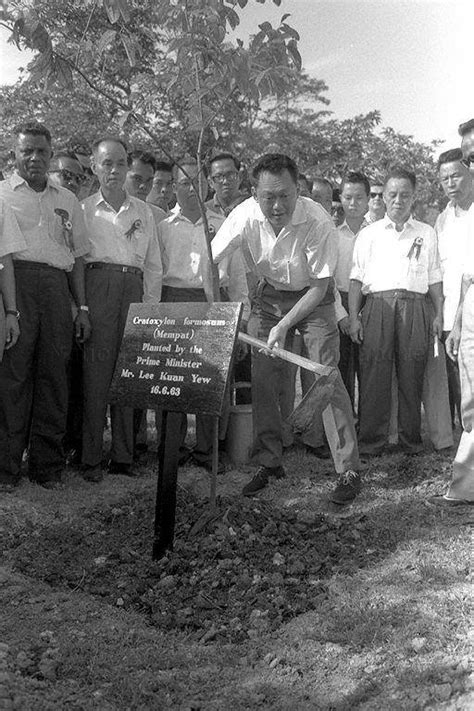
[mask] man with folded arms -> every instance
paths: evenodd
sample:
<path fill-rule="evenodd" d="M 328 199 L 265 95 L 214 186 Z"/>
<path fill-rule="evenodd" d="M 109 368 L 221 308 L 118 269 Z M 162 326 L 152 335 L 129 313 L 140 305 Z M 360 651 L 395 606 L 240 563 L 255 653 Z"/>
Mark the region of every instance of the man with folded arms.
<path fill-rule="evenodd" d="M 54 488 L 60 481 L 64 461 L 63 440 L 65 434 L 68 396 L 67 367 L 71 349 L 73 331 L 71 317 L 70 288 L 78 309 L 75 325 L 76 337 L 83 342 L 89 337 L 90 329 L 84 292 L 83 256 L 89 249 L 81 208 L 73 193 L 51 183 L 47 175 L 52 155 L 50 131 L 38 122 L 28 122 L 16 127 L 15 161 L 17 170 L 10 179 L 0 183 L 0 195 L 13 211 L 25 243 L 13 253 L 16 288 L 16 305 L 21 315 L 21 334 L 16 345 L 7 351 L 0 366 L 0 478 L 14 486 L 20 481 L 23 451 L 29 449 L 28 468 L 29 478 L 47 488 Z"/>
<path fill-rule="evenodd" d="M 142 301 L 160 301 L 162 272 L 161 259 L 154 218 L 150 206 L 141 200 L 130 196 L 123 188 L 129 166 L 126 146 L 120 138 L 104 136 L 93 144 L 92 168 L 99 181 L 100 190 L 82 203 L 91 246 L 86 258 L 86 290 L 93 333 L 85 348 L 84 357 L 84 407 L 82 459 L 85 480 L 97 482 L 103 478 L 101 468 L 103 431 L 109 390 L 124 330 L 129 304 Z M 109 469 L 111 473 L 133 476 L 133 408 L 111 405 L 112 442 Z"/>
<path fill-rule="evenodd" d="M 411 212 L 415 195 L 416 179 L 414 174 L 402 168 L 394 168 L 389 173 L 384 184 L 384 200 L 387 210 L 386 216 L 361 231 L 355 244 L 349 292 L 350 333 L 354 341 L 360 345 L 359 441 L 361 452 L 378 455 L 388 440 L 391 401 L 392 369 L 395 362 L 399 399 L 398 411 L 399 443 L 408 454 L 415 454 L 422 451 L 421 431 L 421 403 L 423 380 L 427 360 L 431 327 L 435 336 L 441 337 L 443 296 L 439 260 L 434 230 L 430 226 L 412 219 Z M 435 315 L 432 324 L 428 298 L 432 301 Z M 368 298 L 360 314 L 363 294 Z"/>

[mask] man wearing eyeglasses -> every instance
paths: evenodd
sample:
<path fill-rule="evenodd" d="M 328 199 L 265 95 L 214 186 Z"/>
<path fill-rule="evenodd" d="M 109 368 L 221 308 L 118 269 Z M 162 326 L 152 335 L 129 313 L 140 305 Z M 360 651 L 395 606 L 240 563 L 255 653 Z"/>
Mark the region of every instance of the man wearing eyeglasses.
<path fill-rule="evenodd" d="M 50 163 L 49 176 L 51 183 L 70 190 L 75 196 L 79 198 L 80 189 L 87 178 L 81 165 L 75 153 L 71 151 L 65 151 L 55 154 Z"/>
<path fill-rule="evenodd" d="M 206 208 L 222 216 L 227 217 L 233 209 L 246 198 L 240 192 L 240 161 L 230 153 L 220 153 L 212 157 L 209 163 L 209 184 L 214 191 L 214 195 L 212 199 L 206 202 Z"/>
<path fill-rule="evenodd" d="M 461 124 L 458 130 L 459 134 L 462 138 L 461 148 L 463 153 L 463 156 L 472 175 L 474 178 L 474 118 L 466 122 Z"/>
<path fill-rule="evenodd" d="M 383 197 L 383 184 L 376 182 L 371 182 L 370 187 L 368 207 L 368 211 L 365 217 L 366 222 L 370 224 L 379 220 L 385 216 L 386 209 Z"/>

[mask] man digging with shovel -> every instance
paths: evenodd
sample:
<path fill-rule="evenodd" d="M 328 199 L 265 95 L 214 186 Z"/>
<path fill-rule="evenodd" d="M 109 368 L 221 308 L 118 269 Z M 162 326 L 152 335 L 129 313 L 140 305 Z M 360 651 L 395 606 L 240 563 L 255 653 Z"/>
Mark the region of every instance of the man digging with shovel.
<path fill-rule="evenodd" d="M 294 161 L 283 154 L 266 154 L 259 159 L 253 169 L 253 196 L 235 208 L 212 241 L 213 259 L 218 263 L 237 248 L 241 249 L 246 265 L 252 307 L 248 325 L 248 334 L 266 341 L 266 348 L 252 353 L 252 393 L 254 432 L 253 459 L 260 465 L 251 481 L 243 488 L 243 494 L 249 496 L 265 487 L 270 477 L 281 478 L 285 476 L 282 460 L 282 418 L 279 407 L 280 395 L 291 375 L 287 363 L 275 355 L 281 347 L 291 352 L 296 330 L 302 335 L 310 359 L 325 366 L 337 366 L 339 354 L 339 338 L 334 305 L 333 275 L 337 259 L 337 235 L 331 219 L 319 205 L 308 199 L 298 197 L 298 170 Z M 330 500 L 342 505 L 351 502 L 360 491 L 359 457 L 351 403 L 336 367 L 333 391 L 323 413 L 323 422 L 336 471 L 341 476 Z M 313 397 L 317 394 L 318 380 L 316 375 Z"/>

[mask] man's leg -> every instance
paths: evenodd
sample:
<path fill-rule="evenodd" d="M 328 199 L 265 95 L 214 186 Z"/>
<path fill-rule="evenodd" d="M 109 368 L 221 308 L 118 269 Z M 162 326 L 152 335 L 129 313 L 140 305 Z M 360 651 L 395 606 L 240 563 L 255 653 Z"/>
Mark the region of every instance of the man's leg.
<path fill-rule="evenodd" d="M 65 271 L 46 269 L 40 269 L 41 287 L 39 291 L 41 316 L 39 338 L 37 343 L 30 439 L 28 467 L 30 479 L 40 482 L 59 480 L 65 464 L 63 443 L 66 430 L 68 395 L 67 366 L 69 361 L 72 345 L 73 331 L 68 284 Z"/>
<path fill-rule="evenodd" d="M 378 453 L 387 442 L 389 433 L 394 342 L 394 299 L 368 297 L 362 312 L 363 342 L 359 348 L 360 370 L 359 409 L 359 443 L 361 453 Z"/>
<path fill-rule="evenodd" d="M 342 474 L 349 470 L 358 471 L 360 465 L 353 413 L 351 402 L 339 371 L 330 403 L 323 413 L 323 422 L 326 435 L 333 458 L 336 472 Z M 310 319 L 298 324 L 298 328 L 303 335 L 306 349 L 310 359 L 321 364 L 337 367 L 339 356 L 339 333 L 334 314 L 333 304 L 316 308 Z"/>
<path fill-rule="evenodd" d="M 33 385 L 33 367 L 36 344 L 39 332 L 39 279 L 37 270 L 15 269 L 17 305 L 21 315 L 21 334 L 15 346 L 4 352 L 0 368 L 0 483 L 16 485 L 20 481 L 22 457 L 28 442 Z"/>
<path fill-rule="evenodd" d="M 134 409 L 130 407 L 124 407 L 120 405 L 110 405 L 111 418 L 112 441 L 110 454 L 112 463 L 129 466 L 133 463 L 134 439 Z M 112 273 L 119 278 L 114 280 L 117 287 L 120 291 L 120 312 L 116 330 L 113 357 L 113 372 L 120 348 L 129 307 L 131 303 L 137 303 L 142 301 L 143 291 L 142 279 L 140 275 L 129 273 Z"/>
<path fill-rule="evenodd" d="M 450 410 L 452 427 L 455 427 L 456 414 L 460 423 L 461 423 L 461 390 L 459 368 L 458 363 L 453 361 L 449 358 L 446 358 L 446 366 L 448 385 Z M 448 331 L 443 332 L 442 342 L 444 344 L 449 333 Z"/>
<path fill-rule="evenodd" d="M 430 321 L 430 313 L 426 299 L 397 299 L 395 326 L 396 331 L 395 342 L 395 362 L 397 371 L 399 400 L 398 416 L 399 440 L 402 447 L 412 454 L 422 450 L 421 429 L 421 405 L 424 375 L 428 356 Z"/>
<path fill-rule="evenodd" d="M 89 468 L 100 468 L 102 457 L 103 433 L 107 405 L 108 393 L 116 361 L 117 333 L 120 326 L 120 313 L 121 295 L 119 286 L 114 277 L 122 275 L 116 272 L 92 269 L 86 271 L 86 294 L 92 330 L 90 339 L 85 343 L 83 371 L 84 381 L 83 430 L 82 463 Z"/>

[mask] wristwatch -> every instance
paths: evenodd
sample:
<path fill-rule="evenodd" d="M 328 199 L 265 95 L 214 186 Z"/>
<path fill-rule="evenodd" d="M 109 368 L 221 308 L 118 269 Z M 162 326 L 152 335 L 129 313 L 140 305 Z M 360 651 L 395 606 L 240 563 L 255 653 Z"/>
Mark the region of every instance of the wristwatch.
<path fill-rule="evenodd" d="M 89 312 L 89 307 L 86 305 L 80 305 L 79 308 L 80 311 L 83 311 L 87 313 Z"/>
<path fill-rule="evenodd" d="M 11 315 L 15 316 L 18 321 L 20 318 L 20 312 L 17 310 L 10 309 L 6 309 L 5 312 L 7 315 Z"/>

